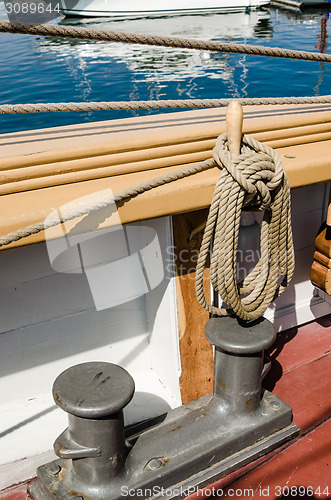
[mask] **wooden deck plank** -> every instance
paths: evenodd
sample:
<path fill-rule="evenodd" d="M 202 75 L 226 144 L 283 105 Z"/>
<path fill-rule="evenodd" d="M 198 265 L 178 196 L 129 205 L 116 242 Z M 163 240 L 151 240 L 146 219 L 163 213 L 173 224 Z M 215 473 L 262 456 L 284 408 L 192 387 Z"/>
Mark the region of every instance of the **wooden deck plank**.
<path fill-rule="evenodd" d="M 272 367 L 264 382 L 264 386 L 286 402 L 292 407 L 295 423 L 301 430 L 301 434 L 325 419 L 331 416 L 331 315 L 326 317 L 298 328 L 289 330 L 283 334 L 279 334 L 276 342 L 273 348 L 275 349 L 271 357 Z"/>
<path fill-rule="evenodd" d="M 310 432 L 262 465 L 258 467 L 237 481 L 232 483 L 224 489 L 223 497 L 233 497 L 232 491 L 251 490 L 252 494 L 246 495 L 252 498 L 268 498 L 272 500 L 276 498 L 297 497 L 326 499 L 331 496 L 331 418 L 329 420 Z"/>
<path fill-rule="evenodd" d="M 331 315 L 328 315 L 317 320 L 317 321 L 303 325 L 300 328 L 296 327 L 279 333 L 275 342 L 267 352 L 266 350 L 266 354 L 273 362 L 273 366 L 264 383 L 266 387 L 271 388 L 268 382 L 276 382 L 277 370 L 277 364 L 281 366 L 282 373 L 286 373 L 299 366 L 320 358 L 331 351 L 331 340 L 330 336 L 331 320 Z"/>
<path fill-rule="evenodd" d="M 29 498 L 27 491 L 27 484 L 23 484 L 23 485 L 16 486 L 9 488 L 2 492 L 0 492 L 0 500 L 28 500 Z"/>
<path fill-rule="evenodd" d="M 292 407 L 294 423 L 300 428 L 302 433 L 313 427 L 331 415 L 331 358 L 330 354 L 315 360 L 285 374 L 277 383 L 273 392 Z"/>

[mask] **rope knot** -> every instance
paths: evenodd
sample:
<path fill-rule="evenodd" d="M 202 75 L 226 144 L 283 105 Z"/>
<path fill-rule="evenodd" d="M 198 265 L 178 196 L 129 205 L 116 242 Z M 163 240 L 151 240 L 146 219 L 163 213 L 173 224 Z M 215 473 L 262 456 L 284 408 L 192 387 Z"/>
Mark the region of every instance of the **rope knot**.
<path fill-rule="evenodd" d="M 271 205 L 272 199 L 271 192 L 275 190 L 282 182 L 283 176 L 283 172 L 281 160 L 278 154 L 273 150 L 267 146 L 260 143 L 249 136 L 243 135 L 241 153 L 236 159 L 232 160 L 230 155 L 226 133 L 218 137 L 213 152 L 214 159 L 218 166 L 227 172 L 245 194 L 243 206 L 252 205 L 255 210 L 263 210 L 267 208 Z"/>
<path fill-rule="evenodd" d="M 197 297 L 201 305 L 211 313 L 220 316 L 234 314 L 244 320 L 254 320 L 261 316 L 273 300 L 284 291 L 293 274 L 294 266 L 294 253 L 292 237 L 290 211 L 290 191 L 287 177 L 283 169 L 281 159 L 276 151 L 248 136 L 243 135 L 241 154 L 231 162 L 226 133 L 217 139 L 213 153 L 214 161 L 222 169 L 216 184 L 202 241 L 196 271 L 196 287 Z M 237 255 L 238 239 L 242 209 L 248 206 L 251 211 L 264 211 L 260 234 L 260 257 L 255 266 L 241 282 L 237 282 Z M 208 302 L 204 293 L 203 276 L 208 258 L 210 262 L 210 283 L 224 303 L 221 307 L 217 307 Z"/>

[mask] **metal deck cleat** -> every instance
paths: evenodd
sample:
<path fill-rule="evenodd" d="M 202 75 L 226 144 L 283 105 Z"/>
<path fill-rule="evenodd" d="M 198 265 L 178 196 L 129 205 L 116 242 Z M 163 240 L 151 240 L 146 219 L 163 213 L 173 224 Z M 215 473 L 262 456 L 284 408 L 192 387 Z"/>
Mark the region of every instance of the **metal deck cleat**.
<path fill-rule="evenodd" d="M 69 413 L 69 427 L 56 441 L 54 446 L 59 460 L 38 468 L 38 478 L 30 487 L 30 492 L 35 500 L 55 499 L 70 500 L 76 498 L 100 500 L 115 500 L 125 496 L 132 498 L 180 498 L 231 472 L 270 451 L 298 434 L 299 430 L 292 422 L 291 408 L 267 390 L 261 390 L 261 383 L 271 364 L 263 359 L 263 351 L 272 344 L 275 338 L 274 326 L 266 318 L 250 324 L 241 323 L 235 318 L 211 318 L 206 326 L 206 337 L 215 347 L 214 376 L 214 392 L 168 412 L 161 423 L 127 435 L 125 441 L 122 408 L 132 399 L 134 388 L 133 380 L 125 370 L 115 365 L 104 363 L 88 363 L 75 366 L 64 372 L 55 381 L 53 392 L 56 403 Z"/>

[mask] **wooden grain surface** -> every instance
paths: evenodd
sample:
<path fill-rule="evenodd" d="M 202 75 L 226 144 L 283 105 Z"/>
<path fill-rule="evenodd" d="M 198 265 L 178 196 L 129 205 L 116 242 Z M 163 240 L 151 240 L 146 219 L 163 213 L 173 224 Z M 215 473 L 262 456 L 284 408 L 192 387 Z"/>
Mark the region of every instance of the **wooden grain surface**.
<path fill-rule="evenodd" d="M 102 191 L 111 189 L 113 193 L 164 174 L 170 173 L 210 156 L 216 137 L 225 130 L 225 109 L 207 109 L 78 125 L 0 135 L 1 178 L 0 193 L 0 231 L 2 235 L 43 220 L 55 209 L 61 209 L 64 205 L 85 196 L 97 195 Z M 244 109 L 243 131 L 277 149 L 282 158 L 290 183 L 290 188 L 330 181 L 331 105 L 315 106 L 295 106 L 253 107 Z M 198 210 L 209 206 L 219 171 L 217 167 L 142 194 L 119 208 L 119 216 L 124 223 Z M 46 235 L 42 232 L 11 245 L 18 246 L 44 241 Z M 105 220 L 105 226 L 111 225 L 111 221 Z"/>
<path fill-rule="evenodd" d="M 213 385 L 213 358 L 212 347 L 205 337 L 204 330 L 205 325 L 209 318 L 209 313 L 202 308 L 197 300 L 195 290 L 195 270 L 198 252 L 201 243 L 202 233 L 198 234 L 190 245 L 189 238 L 191 231 L 205 221 L 207 216 L 207 210 L 193 212 L 174 216 L 173 221 L 176 262 L 176 280 L 177 308 L 179 335 L 179 341 L 182 371 L 180 381 L 182 400 L 184 404 L 212 391 Z"/>

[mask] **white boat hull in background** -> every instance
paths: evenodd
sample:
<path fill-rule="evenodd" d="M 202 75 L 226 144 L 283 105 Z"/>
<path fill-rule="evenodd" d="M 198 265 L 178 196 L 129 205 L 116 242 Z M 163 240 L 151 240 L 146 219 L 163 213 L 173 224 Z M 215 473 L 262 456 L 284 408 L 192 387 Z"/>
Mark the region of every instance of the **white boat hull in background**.
<path fill-rule="evenodd" d="M 190 2 L 174 0 L 162 0 L 158 2 L 154 0 L 144 0 L 140 2 L 136 0 L 61 0 L 61 10 L 63 14 L 68 15 L 94 17 L 105 17 L 128 18 L 153 16 L 174 15 L 190 14 L 195 13 L 197 14 L 213 12 L 231 12 L 242 11 L 248 9 L 256 9 L 269 4 L 271 0 L 239 0 L 235 2 L 232 0 L 191 0 Z"/>

